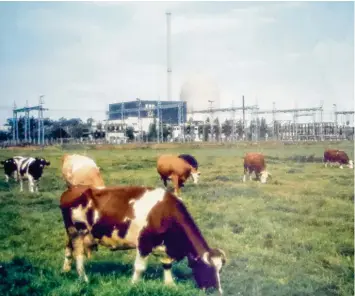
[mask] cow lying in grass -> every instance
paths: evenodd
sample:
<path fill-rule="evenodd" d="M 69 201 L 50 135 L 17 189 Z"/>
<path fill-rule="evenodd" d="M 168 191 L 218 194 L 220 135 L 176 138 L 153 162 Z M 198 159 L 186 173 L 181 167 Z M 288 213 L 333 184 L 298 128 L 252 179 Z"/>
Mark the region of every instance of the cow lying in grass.
<path fill-rule="evenodd" d="M 147 266 L 148 257 L 155 248 L 164 248 L 166 257 L 162 259 L 164 271 L 165 285 L 174 284 L 171 270 L 173 261 L 179 261 L 187 257 L 198 287 L 202 289 L 212 287 L 217 288 L 221 294 L 222 290 L 220 279 L 220 273 L 226 259 L 225 253 L 220 249 L 211 249 L 204 238 L 184 204 L 175 195 L 160 188 L 155 189 L 148 187 L 131 186 L 109 187 L 100 190 L 84 186 L 68 188 L 61 196 L 60 205 L 68 237 L 68 241 L 66 246 L 63 270 L 68 272 L 71 268 L 71 260 L 73 255 L 76 261 L 76 268 L 79 276 L 88 282 L 84 267 L 85 251 L 92 248 L 96 243 L 118 250 L 136 249 L 136 256 L 132 283 L 136 283 Z"/>
<path fill-rule="evenodd" d="M 71 155 L 65 154 L 62 158 L 62 175 L 66 182 L 68 187 L 73 186 L 79 185 L 83 185 L 92 186 L 98 188 L 104 188 L 105 185 L 100 173 L 100 169 L 92 159 L 86 156 L 79 155 L 75 154 Z"/>
<path fill-rule="evenodd" d="M 249 174 L 249 178 L 251 181 L 251 175 L 254 171 L 255 172 L 256 178 L 262 183 L 266 183 L 268 179 L 268 178 L 272 176 L 269 172 L 266 171 L 266 167 L 265 160 L 264 156 L 260 153 L 259 153 L 250 152 L 245 154 L 244 161 L 244 171 L 243 182 L 247 181 L 246 180 L 246 175 Z"/>
<path fill-rule="evenodd" d="M 174 192 L 177 196 L 180 192 L 180 188 L 184 186 L 184 182 L 190 177 L 194 180 L 194 184 L 197 184 L 200 173 L 198 170 L 198 164 L 195 158 L 190 155 L 183 154 L 178 156 L 172 155 L 162 155 L 158 158 L 157 163 L 157 170 L 163 182 L 165 187 L 167 187 L 167 180 L 172 180 L 174 187 Z"/>
<path fill-rule="evenodd" d="M 343 169 L 343 165 L 346 165 L 351 169 L 355 168 L 353 166 L 353 161 L 349 159 L 348 155 L 343 151 L 336 149 L 327 149 L 326 151 L 325 149 L 323 160 L 323 161 L 326 168 L 329 163 L 331 165 L 335 163 L 338 163 L 340 167 L 340 169 Z"/>

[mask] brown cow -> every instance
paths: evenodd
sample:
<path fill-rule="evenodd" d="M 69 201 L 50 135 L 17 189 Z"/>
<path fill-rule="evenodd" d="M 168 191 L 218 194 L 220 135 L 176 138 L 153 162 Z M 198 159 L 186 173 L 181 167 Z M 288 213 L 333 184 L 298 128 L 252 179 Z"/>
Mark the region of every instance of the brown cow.
<path fill-rule="evenodd" d="M 347 165 L 349 168 L 353 169 L 353 161 L 349 159 L 348 155 L 343 151 L 342 150 L 334 149 L 326 149 L 324 153 L 323 161 L 326 168 L 329 162 L 330 166 L 331 165 L 334 163 L 339 163 L 341 169 L 343 169 L 343 165 Z"/>
<path fill-rule="evenodd" d="M 271 173 L 269 173 L 266 169 L 265 160 L 264 156 L 260 153 L 259 153 L 250 152 L 245 154 L 244 161 L 244 171 L 243 182 L 247 181 L 246 180 L 246 176 L 247 172 L 251 181 L 251 175 L 254 170 L 256 178 L 262 182 L 260 183 L 266 183 L 268 177 L 272 177 Z"/>
<path fill-rule="evenodd" d="M 220 249 L 214 249 L 210 248 L 182 201 L 173 194 L 161 188 L 155 188 L 139 186 L 127 186 L 107 187 L 103 189 L 98 189 L 86 186 L 70 187 L 61 195 L 60 206 L 68 237 L 63 268 L 64 271 L 70 271 L 72 256 L 76 259 L 76 268 L 80 278 L 88 282 L 84 267 L 85 249 L 93 245 L 98 244 L 107 246 L 114 250 L 136 249 L 136 255 L 132 283 L 136 283 L 140 278 L 141 273 L 146 269 L 149 255 L 156 249 L 164 249 L 164 258 L 160 258 L 163 264 L 165 284 L 174 284 L 171 270 L 173 261 L 179 261 L 187 257 L 196 282 L 200 289 L 214 287 L 222 294 L 220 279 L 220 272 L 226 261 L 226 254 Z"/>
<path fill-rule="evenodd" d="M 79 185 L 83 185 L 92 186 L 98 188 L 104 188 L 105 186 L 104 182 L 101 176 L 99 167 L 96 164 L 91 158 L 84 156 L 75 154 L 71 155 L 65 154 L 62 158 L 62 174 L 66 182 L 68 187 L 73 186 Z"/>
<path fill-rule="evenodd" d="M 180 192 L 180 188 L 183 187 L 185 181 L 191 176 L 194 181 L 194 184 L 197 184 L 200 174 L 196 160 L 190 156 L 186 155 L 174 156 L 176 155 L 161 155 L 157 161 L 157 170 L 163 182 L 165 187 L 167 187 L 167 180 L 172 180 L 174 187 L 174 192 L 177 196 Z"/>

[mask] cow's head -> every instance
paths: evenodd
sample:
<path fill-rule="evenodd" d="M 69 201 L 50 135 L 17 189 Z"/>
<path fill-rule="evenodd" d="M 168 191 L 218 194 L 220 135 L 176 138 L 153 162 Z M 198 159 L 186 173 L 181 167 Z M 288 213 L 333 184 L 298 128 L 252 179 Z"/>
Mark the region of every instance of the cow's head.
<path fill-rule="evenodd" d="M 260 175 L 260 182 L 264 184 L 265 183 L 266 183 L 269 178 L 273 178 L 272 177 L 271 173 L 270 173 L 265 170 L 261 172 Z"/>
<path fill-rule="evenodd" d="M 200 173 L 201 172 L 196 169 L 192 167 L 191 172 L 191 176 L 193 180 L 194 184 L 197 184 L 199 179 Z"/>
<path fill-rule="evenodd" d="M 12 173 L 17 170 L 17 166 L 14 159 L 13 158 L 9 158 L 9 159 L 2 161 L 1 162 L 1 163 L 4 167 L 5 173 L 10 175 Z"/>
<path fill-rule="evenodd" d="M 351 170 L 352 169 L 354 168 L 353 161 L 351 160 L 349 160 L 348 166 Z"/>
<path fill-rule="evenodd" d="M 42 168 L 46 166 L 50 166 L 50 162 L 45 160 L 44 158 L 38 158 L 36 157 L 35 161 L 36 165 L 37 165 Z"/>
<path fill-rule="evenodd" d="M 198 287 L 202 289 L 214 288 L 218 290 L 221 295 L 223 291 L 221 286 L 220 275 L 222 268 L 226 262 L 226 256 L 224 251 L 220 249 L 216 248 L 217 249 L 212 249 L 204 254 L 201 258 L 194 258 L 190 255 L 188 256 L 189 266 L 192 270 L 194 278 Z"/>

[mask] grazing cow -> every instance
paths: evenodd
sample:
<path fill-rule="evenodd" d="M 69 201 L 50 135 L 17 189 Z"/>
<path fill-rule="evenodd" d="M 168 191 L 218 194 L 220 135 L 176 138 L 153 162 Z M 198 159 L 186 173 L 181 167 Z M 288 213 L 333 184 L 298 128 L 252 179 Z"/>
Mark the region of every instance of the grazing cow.
<path fill-rule="evenodd" d="M 257 179 L 261 181 L 261 183 L 266 183 L 268 177 L 272 177 L 271 173 L 267 172 L 266 169 L 265 161 L 264 156 L 260 153 L 256 153 L 250 152 L 245 154 L 244 161 L 244 171 L 243 182 L 247 181 L 246 180 L 246 175 L 248 172 L 250 181 L 251 179 L 251 175 L 254 170 L 255 174 L 255 175 Z"/>
<path fill-rule="evenodd" d="M 100 169 L 92 159 L 88 157 L 80 155 L 75 154 L 71 155 L 65 154 L 62 158 L 62 174 L 66 182 L 68 187 L 79 185 L 83 185 L 92 186 L 98 188 L 104 188 L 105 185 L 100 173 Z"/>
<path fill-rule="evenodd" d="M 192 156 L 188 154 L 180 154 L 178 157 L 183 159 L 187 162 L 194 168 L 197 170 L 198 170 L 198 163 L 196 159 Z"/>
<path fill-rule="evenodd" d="M 331 165 L 334 163 L 339 163 L 341 169 L 343 169 L 343 165 L 347 165 L 350 169 L 353 169 L 353 161 L 349 159 L 348 155 L 343 151 L 342 150 L 334 149 L 326 149 L 324 153 L 323 161 L 326 168 L 329 162 L 330 166 Z"/>
<path fill-rule="evenodd" d="M 16 180 L 14 181 L 18 181 L 17 166 L 17 164 L 14 158 L 9 158 L 1 162 L 2 166 L 3 164 L 5 176 L 5 180 L 8 184 L 10 178 L 12 177 Z"/>
<path fill-rule="evenodd" d="M 180 188 L 184 186 L 184 182 L 191 176 L 195 184 L 197 184 L 200 173 L 198 170 L 198 165 L 196 160 L 192 156 L 186 155 L 174 156 L 176 155 L 161 155 L 157 161 L 157 170 L 163 182 L 165 187 L 167 187 L 167 180 L 172 180 L 174 187 L 174 192 L 177 196 L 180 192 Z"/>
<path fill-rule="evenodd" d="M 38 192 L 38 184 L 39 180 L 42 176 L 44 167 L 50 165 L 50 162 L 45 160 L 44 158 L 39 158 L 15 156 L 14 159 L 17 165 L 17 173 L 20 183 L 20 191 L 23 192 L 23 180 L 27 179 L 29 186 L 29 191 L 34 193 L 34 191 Z"/>
<path fill-rule="evenodd" d="M 69 187 L 62 195 L 60 201 L 60 206 L 68 238 L 65 250 L 65 257 L 63 267 L 63 271 L 71 270 L 72 257 L 74 256 L 79 277 L 89 282 L 84 267 L 85 251 L 96 244 L 109 247 L 113 250 L 119 250 L 136 249 L 136 255 L 132 283 L 136 283 L 147 266 L 148 256 L 155 250 L 164 250 L 164 256 L 161 260 L 164 270 L 164 280 L 167 285 L 174 284 L 171 270 L 173 262 L 188 258 L 189 266 L 193 271 L 194 278 L 199 288 L 203 289 L 212 287 L 216 288 L 222 293 L 220 278 L 220 272 L 226 261 L 226 254 L 220 249 L 214 249 L 210 248 L 182 201 L 173 194 L 161 188 L 155 188 L 139 186 L 127 186 L 107 187 L 103 189 L 98 189 L 86 186 Z"/>

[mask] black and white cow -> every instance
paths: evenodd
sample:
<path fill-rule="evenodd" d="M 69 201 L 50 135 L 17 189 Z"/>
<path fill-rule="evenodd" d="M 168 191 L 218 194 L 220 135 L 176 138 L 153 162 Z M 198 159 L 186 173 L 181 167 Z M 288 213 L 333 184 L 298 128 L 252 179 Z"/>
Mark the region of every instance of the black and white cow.
<path fill-rule="evenodd" d="M 39 158 L 15 156 L 13 159 L 17 165 L 17 172 L 18 178 L 20 182 L 20 191 L 23 192 L 23 180 L 28 180 L 29 184 L 29 191 L 34 193 L 34 191 L 38 192 L 38 183 L 41 176 L 42 176 L 44 167 L 50 165 L 50 162 L 45 160 L 44 158 Z"/>
<path fill-rule="evenodd" d="M 9 158 L 5 160 L 0 162 L 3 166 L 4 168 L 5 180 L 8 184 L 10 178 L 12 177 L 16 180 L 14 181 L 18 181 L 17 164 L 14 158 Z"/>

